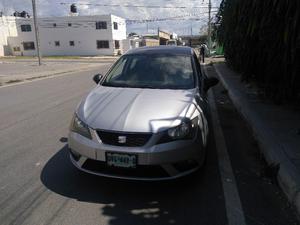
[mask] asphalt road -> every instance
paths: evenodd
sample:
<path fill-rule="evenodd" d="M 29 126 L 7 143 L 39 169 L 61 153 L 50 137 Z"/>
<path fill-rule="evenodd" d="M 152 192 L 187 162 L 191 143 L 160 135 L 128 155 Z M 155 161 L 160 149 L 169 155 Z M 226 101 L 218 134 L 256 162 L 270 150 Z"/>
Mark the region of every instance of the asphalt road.
<path fill-rule="evenodd" d="M 229 223 L 228 217 L 229 207 L 235 207 L 234 203 L 227 199 L 224 190 L 224 172 L 220 167 L 220 156 L 216 147 L 219 140 L 215 140 L 212 134 L 210 140 L 210 149 L 205 167 L 197 173 L 179 180 L 164 182 L 137 182 L 108 179 L 82 173 L 72 166 L 69 160 L 66 146 L 68 127 L 75 108 L 81 99 L 94 85 L 92 78 L 93 74 L 102 73 L 108 68 L 100 65 L 98 69 L 6 87 L 0 89 L 0 224 L 19 224 L 38 225 L 42 224 L 103 225 L 175 224 L 192 225 L 224 225 Z M 224 140 L 230 159 L 227 163 L 231 165 L 236 181 L 236 186 L 242 207 L 240 214 L 244 216 L 248 225 L 290 225 L 297 224 L 294 209 L 290 206 L 273 179 L 272 172 L 265 164 L 260 156 L 258 148 L 247 127 L 237 114 L 222 87 L 218 85 L 214 90 L 221 127 L 224 136 Z M 210 74 L 215 73 L 212 69 L 208 68 Z"/>

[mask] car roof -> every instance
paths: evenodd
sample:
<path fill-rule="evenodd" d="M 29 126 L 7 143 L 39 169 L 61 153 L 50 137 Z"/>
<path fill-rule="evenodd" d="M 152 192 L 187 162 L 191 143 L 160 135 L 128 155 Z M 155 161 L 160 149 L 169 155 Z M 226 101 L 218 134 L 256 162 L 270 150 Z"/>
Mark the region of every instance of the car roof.
<path fill-rule="evenodd" d="M 164 54 L 183 55 L 192 56 L 193 54 L 193 49 L 189 47 L 183 46 L 153 46 L 149 47 L 141 47 L 129 50 L 129 51 L 124 54 L 126 55 L 145 54 Z"/>

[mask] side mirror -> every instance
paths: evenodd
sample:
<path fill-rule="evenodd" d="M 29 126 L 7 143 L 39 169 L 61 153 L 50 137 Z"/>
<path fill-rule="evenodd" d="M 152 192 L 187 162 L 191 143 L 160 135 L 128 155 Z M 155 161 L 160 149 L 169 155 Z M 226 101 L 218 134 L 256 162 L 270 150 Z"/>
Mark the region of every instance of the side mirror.
<path fill-rule="evenodd" d="M 218 84 L 219 80 L 215 77 L 212 77 L 204 79 L 204 91 L 206 92 L 212 87 Z"/>
<path fill-rule="evenodd" d="M 97 75 L 94 75 L 93 80 L 97 85 L 101 80 L 103 76 L 104 75 L 99 74 L 95 74 Z"/>

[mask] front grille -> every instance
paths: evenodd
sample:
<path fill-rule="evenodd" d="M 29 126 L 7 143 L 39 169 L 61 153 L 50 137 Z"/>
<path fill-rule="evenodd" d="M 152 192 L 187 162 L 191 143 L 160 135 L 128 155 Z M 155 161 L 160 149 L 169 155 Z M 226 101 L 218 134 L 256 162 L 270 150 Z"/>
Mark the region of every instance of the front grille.
<path fill-rule="evenodd" d="M 118 132 L 106 131 L 98 130 L 97 133 L 102 142 L 105 144 L 117 146 L 136 147 L 143 146 L 148 142 L 152 135 L 151 133 L 136 133 Z M 126 141 L 123 142 L 125 143 L 120 143 L 120 137 L 126 137 Z"/>

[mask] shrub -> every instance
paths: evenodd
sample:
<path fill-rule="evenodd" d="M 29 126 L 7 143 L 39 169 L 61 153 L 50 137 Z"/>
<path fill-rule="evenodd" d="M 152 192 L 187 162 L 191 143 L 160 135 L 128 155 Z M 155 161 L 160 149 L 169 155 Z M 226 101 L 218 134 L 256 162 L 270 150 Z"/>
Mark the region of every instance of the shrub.
<path fill-rule="evenodd" d="M 265 90 L 266 95 L 272 98 L 278 102 L 285 100 L 294 100 L 299 99 L 300 87 L 300 0 L 223 0 L 217 15 L 217 21 L 215 25 L 217 39 L 224 47 L 224 54 L 229 65 L 242 74 L 242 78 L 246 80 L 253 79 Z"/>

